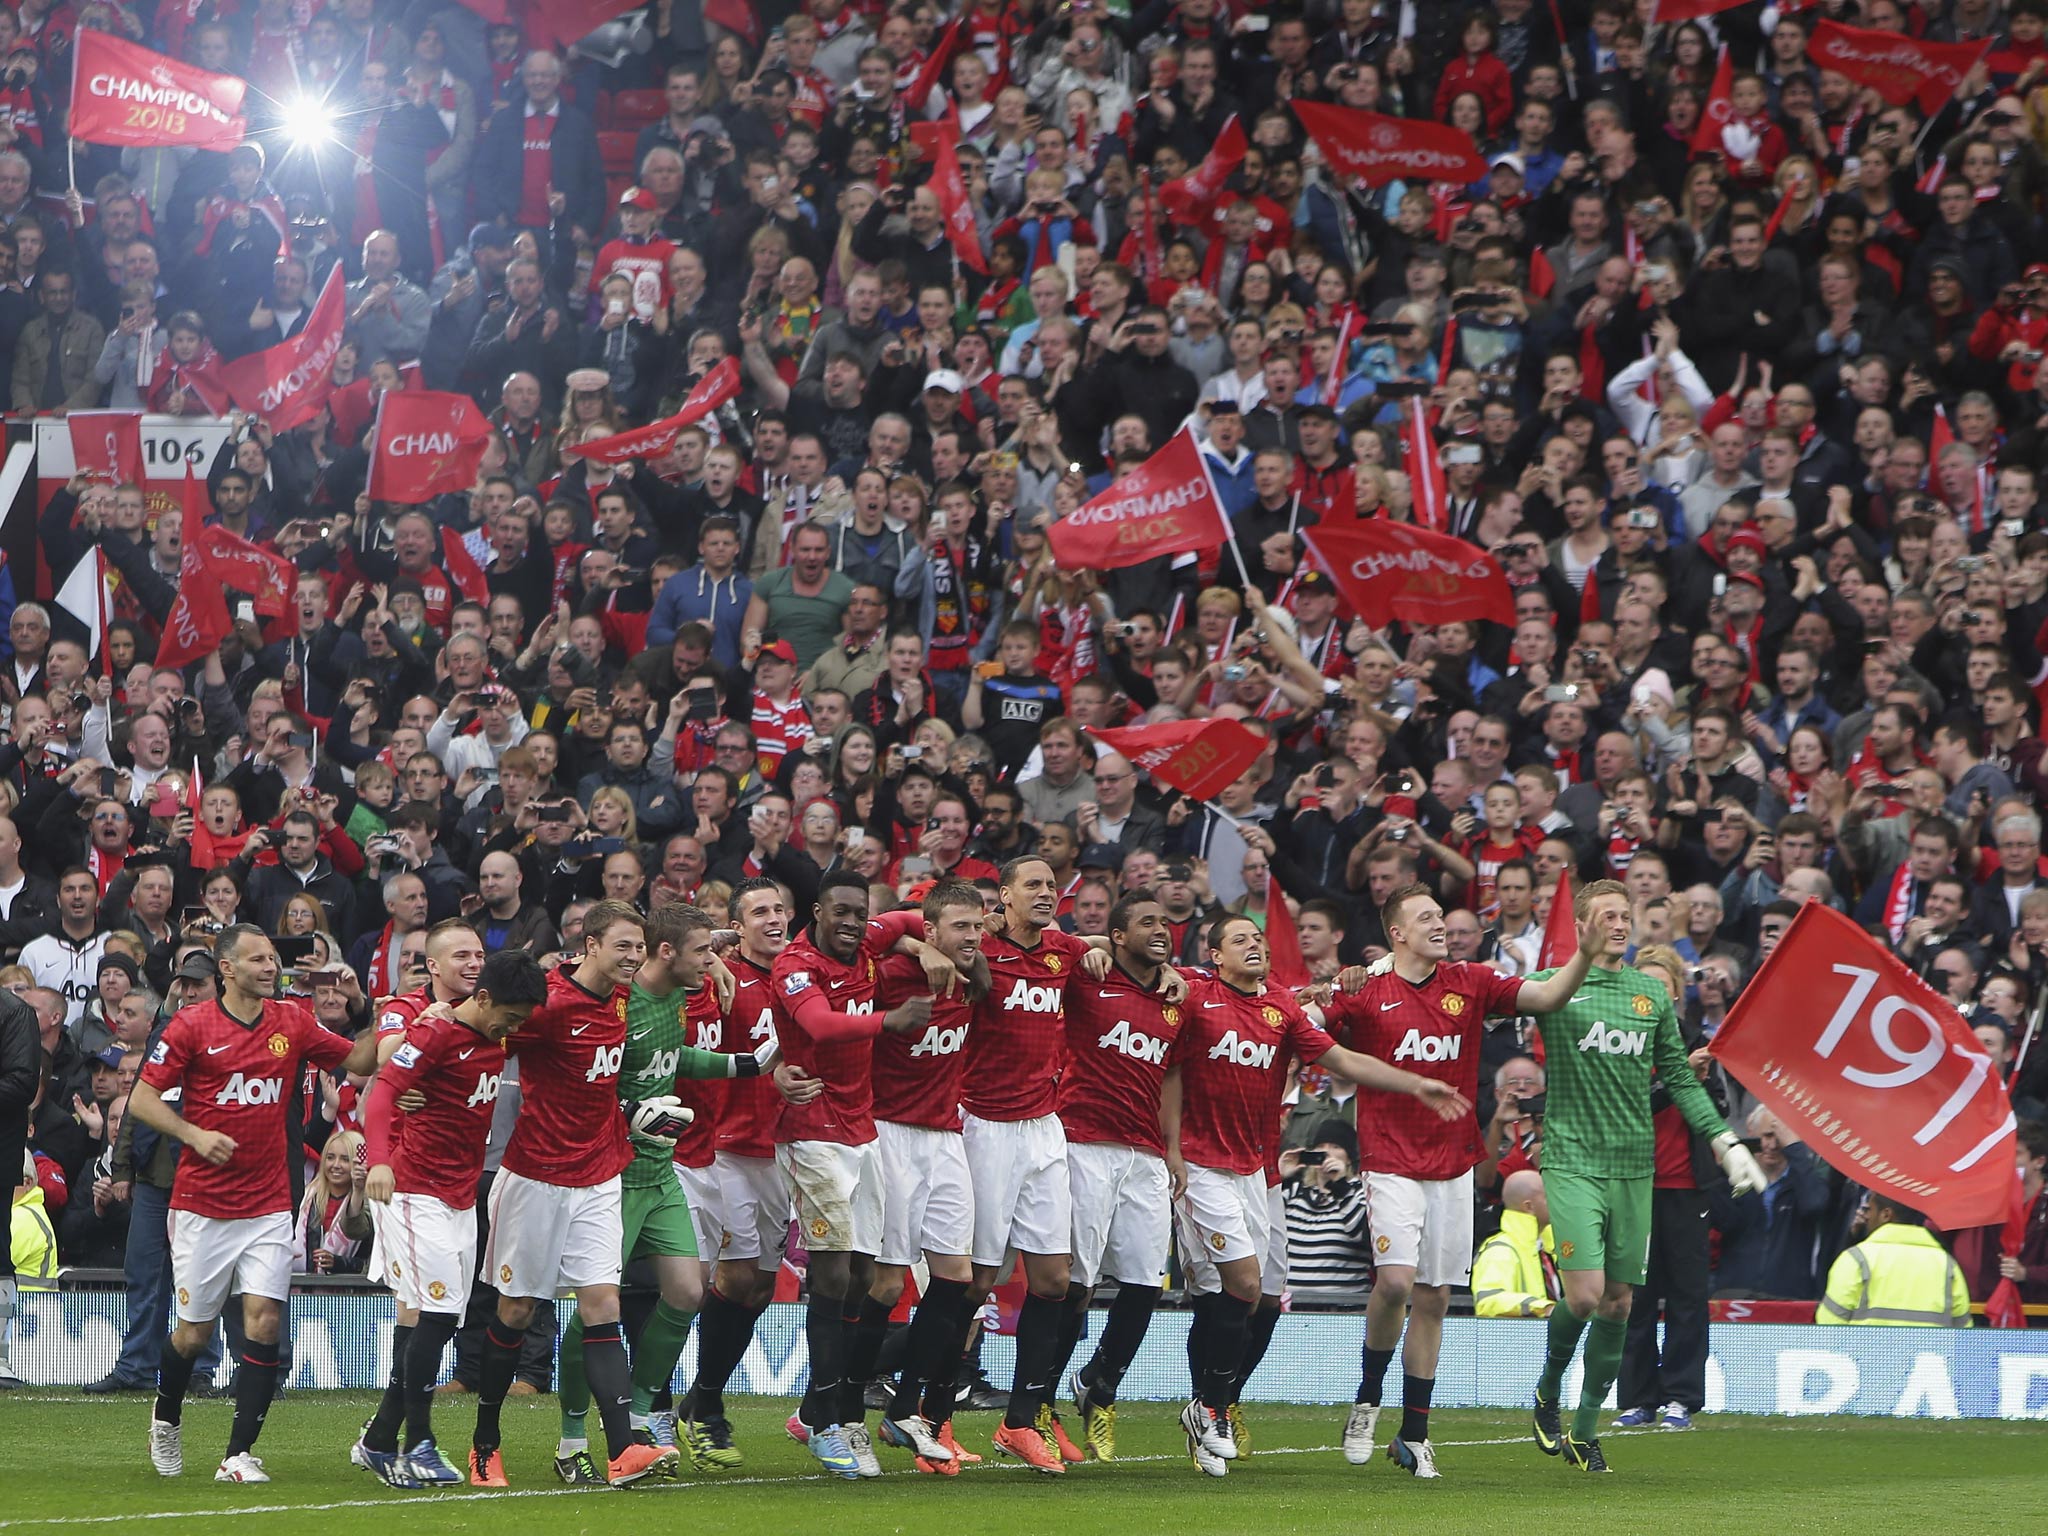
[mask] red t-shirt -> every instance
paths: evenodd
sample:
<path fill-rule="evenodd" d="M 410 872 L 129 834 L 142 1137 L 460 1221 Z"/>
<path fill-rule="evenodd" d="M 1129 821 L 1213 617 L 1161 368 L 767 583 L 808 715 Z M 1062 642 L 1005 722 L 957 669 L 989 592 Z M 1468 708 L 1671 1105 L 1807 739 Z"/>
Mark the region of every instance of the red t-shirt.
<path fill-rule="evenodd" d="M 1521 981 L 1480 964 L 1443 962 L 1419 985 L 1390 972 L 1370 978 L 1358 993 L 1334 998 L 1327 1013 L 1333 1030 L 1350 1048 L 1377 1057 L 1391 1065 L 1448 1083 L 1471 1101 L 1476 1097 L 1484 1020 L 1491 1015 L 1514 1015 Z M 1484 1149 L 1476 1116 L 1470 1110 L 1460 1122 L 1447 1123 L 1416 1097 L 1361 1087 L 1358 1115 L 1362 1166 L 1374 1172 L 1426 1180 L 1458 1178 L 1483 1159 Z"/>
<path fill-rule="evenodd" d="M 771 1076 L 729 1080 L 725 1085 L 723 1109 L 717 1120 L 714 1137 L 715 1150 L 741 1156 L 765 1158 L 774 1157 L 774 1128 L 782 1103 Z M 725 959 L 737 982 L 733 1002 L 725 1015 L 726 1035 L 734 1041 L 733 1049 L 755 1050 L 777 1037 L 770 972 L 734 950 Z"/>
<path fill-rule="evenodd" d="M 629 313 L 642 320 L 651 321 L 653 315 L 668 304 L 672 294 L 667 271 L 669 257 L 677 248 L 671 241 L 658 237 L 646 243 L 637 243 L 621 237 L 607 242 L 599 251 L 592 265 L 588 291 L 593 296 L 600 292 L 604 279 L 615 273 L 624 274 L 633 284 Z"/>
<path fill-rule="evenodd" d="M 380 1070 L 371 1089 L 365 1116 L 369 1165 L 391 1165 L 397 1191 L 430 1196 L 459 1211 L 474 1205 L 506 1059 L 504 1047 L 454 1019 L 438 1016 L 415 1019 L 405 1031 L 405 1043 Z M 407 1115 L 396 1109 L 396 1098 L 415 1087 L 427 1100 L 419 1110 Z"/>
<path fill-rule="evenodd" d="M 618 1103 L 617 1082 L 623 1060 L 628 990 L 623 985 L 600 997 L 573 980 L 574 967 L 566 965 L 550 973 L 547 1000 L 511 1039 L 507 1051 L 520 1061 L 521 1108 L 503 1158 L 503 1169 L 533 1180 L 570 1188 L 596 1187 L 619 1175 L 632 1159 L 625 1118 Z"/>
<path fill-rule="evenodd" d="M 1214 977 L 1197 977 L 1183 1006 L 1183 1023 L 1168 1052 L 1168 1067 L 1180 1067 L 1183 1099 L 1180 1151 L 1188 1163 L 1241 1175 L 1259 1174 L 1267 1169 L 1279 1136 L 1282 1104 L 1290 1056 L 1313 1062 L 1325 1055 L 1336 1043 L 1308 1019 L 1289 992 L 1268 986 L 1256 995 L 1242 993 Z"/>
<path fill-rule="evenodd" d="M 523 118 L 520 200 L 515 216 L 515 223 L 541 229 L 547 229 L 552 221 L 548 205 L 548 189 L 552 181 L 552 137 L 559 119 L 559 107 L 555 112 L 544 114 L 528 112 Z"/>
<path fill-rule="evenodd" d="M 981 948 L 992 977 L 992 988 L 976 1007 L 968 1042 L 968 1061 L 962 1102 L 965 1108 L 983 1120 L 1019 1121 L 1053 1114 L 1058 1102 L 1058 1082 L 1065 1050 L 1064 998 L 1067 986 L 1090 947 L 1083 939 L 1049 927 L 1029 950 L 1003 935 L 987 936 Z"/>
<path fill-rule="evenodd" d="M 1667 1104 L 1653 1115 L 1654 1143 L 1654 1167 L 1653 1188 L 1694 1189 L 1698 1187 L 1692 1161 L 1692 1133 L 1677 1105 Z"/>
<path fill-rule="evenodd" d="M 934 996 L 931 1016 L 923 1030 L 913 1035 L 881 1031 L 873 1041 L 872 1068 L 875 1118 L 894 1123 L 957 1132 L 962 1128 L 959 1112 L 960 1086 L 972 1009 L 962 990 L 949 997 Z M 932 995 L 921 964 L 909 956 L 891 955 L 881 962 L 876 1001 L 877 1013 L 885 1013 L 913 997 Z"/>
<path fill-rule="evenodd" d="M 187 1151 L 177 1165 L 169 1207 L 220 1220 L 253 1217 L 292 1210 L 285 1098 L 298 1084 L 302 1059 L 324 1070 L 338 1066 L 350 1053 L 352 1042 L 321 1027 L 307 1008 L 294 1002 L 270 1001 L 251 1024 L 239 1021 L 217 1002 L 182 1009 L 174 1016 L 141 1072 L 142 1080 L 161 1093 L 179 1089 L 177 1110 L 192 1125 L 232 1137 L 237 1147 L 227 1162 L 216 1166 Z"/>
<path fill-rule="evenodd" d="M 678 1076 L 673 1091 L 683 1104 L 696 1112 L 692 1124 L 677 1138 L 672 1161 L 684 1167 L 701 1168 L 711 1166 L 716 1148 L 717 1130 L 733 1079 L 704 1079 Z M 724 1043 L 724 1019 L 715 987 L 708 979 L 697 991 L 682 998 L 686 1044 L 698 1050 L 723 1053 L 729 1049 Z"/>
<path fill-rule="evenodd" d="M 1495 886 L 1499 869 L 1512 860 L 1533 858 L 1545 835 L 1540 827 L 1526 826 L 1517 830 L 1506 845 L 1495 843 L 1490 832 L 1482 831 L 1467 841 L 1461 852 L 1475 867 L 1474 877 L 1466 884 L 1464 905 L 1484 921 L 1491 921 L 1497 909 Z"/>
<path fill-rule="evenodd" d="M 775 1127 L 776 1142 L 814 1140 L 861 1146 L 874 1140 L 872 1042 L 881 1025 L 875 1002 L 880 960 L 901 937 L 923 922 L 918 912 L 897 912 L 868 922 L 852 962 L 842 963 L 823 953 L 809 931 L 789 945 L 772 967 L 775 1022 L 785 1060 L 820 1080 L 824 1091 L 809 1104 L 783 1104 Z"/>
<path fill-rule="evenodd" d="M 1114 970 L 1100 982 L 1084 974 L 1070 984 L 1066 1001 L 1066 1060 L 1060 1083 L 1059 1112 L 1069 1142 L 1116 1144 L 1163 1156 L 1164 1146 L 1159 1123 L 1159 1103 L 1170 1047 L 1184 1020 L 1183 1009 L 1144 989 L 1124 971 Z"/>

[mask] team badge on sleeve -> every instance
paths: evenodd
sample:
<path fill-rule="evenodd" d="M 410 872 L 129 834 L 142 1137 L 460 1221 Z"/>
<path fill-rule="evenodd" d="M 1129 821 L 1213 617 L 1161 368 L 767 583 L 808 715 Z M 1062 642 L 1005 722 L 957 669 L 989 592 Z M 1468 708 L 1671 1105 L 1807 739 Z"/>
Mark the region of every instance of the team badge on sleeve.
<path fill-rule="evenodd" d="M 153 1064 L 162 1064 L 168 1057 L 168 1042 L 160 1038 L 150 1052 L 149 1061 Z"/>
<path fill-rule="evenodd" d="M 407 1042 L 391 1058 L 393 1065 L 402 1068 L 411 1068 L 419 1062 L 421 1053 L 415 1044 Z"/>
<path fill-rule="evenodd" d="M 803 971 L 794 971 L 786 978 L 784 983 L 786 995 L 794 996 L 811 985 L 808 973 Z"/>

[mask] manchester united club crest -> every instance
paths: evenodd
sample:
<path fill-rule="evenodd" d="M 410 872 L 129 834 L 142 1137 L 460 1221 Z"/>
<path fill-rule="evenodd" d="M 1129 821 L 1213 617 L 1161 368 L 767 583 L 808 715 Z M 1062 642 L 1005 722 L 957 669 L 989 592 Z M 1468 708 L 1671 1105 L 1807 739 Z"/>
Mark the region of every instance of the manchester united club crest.
<path fill-rule="evenodd" d="M 1559 1244 L 1559 1258 L 1564 1259 L 1569 1259 L 1573 1256 L 1575 1244 L 1567 1239 Z"/>
<path fill-rule="evenodd" d="M 402 1278 L 402 1270 L 400 1262 L 394 1258 L 390 1261 L 388 1266 L 390 1275 L 394 1278 Z"/>
<path fill-rule="evenodd" d="M 190 1296 L 188 1288 L 182 1287 L 178 1287 L 177 1296 L 180 1305 L 188 1305 L 190 1301 Z"/>
<path fill-rule="evenodd" d="M 1385 1235 L 1376 1237 L 1375 1244 L 1377 1252 L 1384 1256 L 1391 1248 L 1391 1238 Z"/>
<path fill-rule="evenodd" d="M 614 1006 L 617 1017 L 623 1023 L 627 1018 L 627 998 L 622 994 L 614 998 Z"/>
<path fill-rule="evenodd" d="M 445 1283 L 439 1280 L 431 1281 L 428 1287 L 428 1294 L 431 1300 L 439 1301 L 447 1298 L 447 1287 Z"/>
<path fill-rule="evenodd" d="M 1058 974 L 1062 971 L 1064 962 L 1062 956 L 1055 954 L 1049 954 L 1043 959 L 1046 970 L 1054 974 Z"/>
<path fill-rule="evenodd" d="M 273 1057 L 281 1059 L 289 1055 L 292 1048 L 290 1037 L 282 1032 L 273 1032 L 267 1037 L 266 1047 Z"/>
<path fill-rule="evenodd" d="M 499 1272 L 501 1284 L 509 1284 L 512 1279 L 513 1273 L 510 1264 L 502 1264 Z"/>
<path fill-rule="evenodd" d="M 1161 1019 L 1167 1026 L 1177 1028 L 1181 1020 L 1180 1010 L 1176 1007 L 1169 1005 L 1161 1009 Z"/>
<path fill-rule="evenodd" d="M 830 1223 L 823 1219 L 817 1219 L 810 1223 L 809 1232 L 814 1239 L 823 1239 L 830 1233 Z"/>
<path fill-rule="evenodd" d="M 1276 1030 L 1282 1027 L 1284 1020 L 1284 1014 L 1276 1007 L 1268 1005 L 1261 1009 L 1261 1018 L 1267 1026 Z"/>
<path fill-rule="evenodd" d="M 1454 1018 L 1462 1015 L 1466 1008 L 1466 999 L 1459 995 L 1453 994 L 1447 994 L 1441 1000 L 1441 1007 L 1444 1012 Z"/>
<path fill-rule="evenodd" d="M 1213 1234 L 1210 1239 L 1211 1246 L 1220 1253 L 1226 1246 L 1227 1239 L 1221 1232 Z"/>
<path fill-rule="evenodd" d="M 1648 996 L 1639 994 L 1632 997 L 1631 1006 L 1635 1014 L 1640 1017 L 1649 1017 L 1654 1011 L 1654 1004 Z"/>
<path fill-rule="evenodd" d="M 872 984 L 877 978 L 877 969 L 876 962 L 872 959 L 867 960 L 867 967 L 866 978 Z"/>

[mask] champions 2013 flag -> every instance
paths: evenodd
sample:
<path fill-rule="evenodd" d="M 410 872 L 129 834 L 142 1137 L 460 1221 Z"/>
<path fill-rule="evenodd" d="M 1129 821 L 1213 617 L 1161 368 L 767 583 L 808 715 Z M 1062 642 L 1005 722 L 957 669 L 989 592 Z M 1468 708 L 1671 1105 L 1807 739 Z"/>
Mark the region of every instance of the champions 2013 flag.
<path fill-rule="evenodd" d="M 80 30 L 75 34 L 73 85 L 69 124 L 72 137 L 88 143 L 134 147 L 185 146 L 222 152 L 243 142 L 246 125 L 240 111 L 247 87 L 242 79 L 206 71 L 98 30 Z"/>
<path fill-rule="evenodd" d="M 1216 549 L 1230 539 L 1230 531 L 1206 467 L 1191 432 L 1184 429 L 1142 465 L 1050 528 L 1049 538 L 1057 566 L 1067 569 L 1107 569 L 1131 566 L 1158 556 Z"/>

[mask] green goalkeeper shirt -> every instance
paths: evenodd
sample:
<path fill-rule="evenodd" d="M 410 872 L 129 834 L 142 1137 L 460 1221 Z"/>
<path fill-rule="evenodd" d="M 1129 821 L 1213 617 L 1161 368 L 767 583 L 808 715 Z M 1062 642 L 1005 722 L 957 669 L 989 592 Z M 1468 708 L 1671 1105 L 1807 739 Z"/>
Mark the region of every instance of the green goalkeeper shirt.
<path fill-rule="evenodd" d="M 1728 1129 L 1691 1070 L 1672 1006 L 1663 983 L 1630 967 L 1608 971 L 1595 966 L 1564 1008 L 1535 1020 L 1545 1046 L 1546 1099 L 1541 1156 L 1542 1168 L 1593 1176 L 1649 1179 L 1654 1173 L 1654 1127 L 1650 1099 L 1652 1071 L 1659 1073 L 1688 1125 L 1711 1138 Z M 1540 981 L 1554 973 L 1544 970 L 1527 979 Z"/>
<path fill-rule="evenodd" d="M 723 1079 L 738 1075 L 733 1055 L 696 1048 L 687 1043 L 688 1002 L 682 990 L 656 995 L 636 983 L 631 987 L 627 1007 L 627 1032 L 617 1088 L 622 1104 L 675 1093 L 678 1078 Z M 634 1159 L 621 1174 L 622 1187 L 652 1187 L 675 1182 L 673 1148 L 634 1139 L 631 1144 Z M 707 1117 L 703 1130 L 709 1135 L 710 1122 Z"/>

